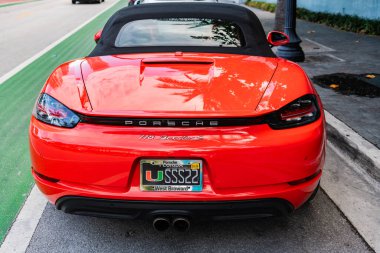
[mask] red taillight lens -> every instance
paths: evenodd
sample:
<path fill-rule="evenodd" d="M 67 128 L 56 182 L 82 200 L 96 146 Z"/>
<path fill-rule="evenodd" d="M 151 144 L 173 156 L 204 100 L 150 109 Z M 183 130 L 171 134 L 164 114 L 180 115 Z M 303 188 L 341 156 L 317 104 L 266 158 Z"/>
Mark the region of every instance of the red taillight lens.
<path fill-rule="evenodd" d="M 294 121 L 298 121 L 302 120 L 303 117 L 312 117 L 315 112 L 318 110 L 311 99 L 299 99 L 294 103 L 289 106 L 282 111 L 280 113 L 281 120 L 284 120 L 289 122 Z"/>
<path fill-rule="evenodd" d="M 273 114 L 269 118 L 269 124 L 272 128 L 277 129 L 281 129 L 295 127 L 300 126 L 311 123 L 315 121 L 319 118 L 320 114 L 320 110 L 315 95 L 306 95 L 292 102 Z"/>
<path fill-rule="evenodd" d="M 64 105 L 52 97 L 46 94 L 41 94 L 38 100 L 35 108 L 33 114 L 37 119 L 45 123 L 60 127 L 71 128 L 75 127 L 79 122 L 81 118 L 72 111 Z"/>

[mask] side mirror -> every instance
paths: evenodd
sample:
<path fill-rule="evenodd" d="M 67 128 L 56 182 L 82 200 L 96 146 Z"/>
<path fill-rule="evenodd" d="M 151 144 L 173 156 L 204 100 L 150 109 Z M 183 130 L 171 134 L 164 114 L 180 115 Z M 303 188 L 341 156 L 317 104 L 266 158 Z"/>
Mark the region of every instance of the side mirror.
<path fill-rule="evenodd" d="M 271 46 L 281 46 L 289 43 L 290 40 L 289 39 L 288 35 L 282 32 L 276 31 L 272 31 L 268 34 L 267 39 L 268 41 Z"/>
<path fill-rule="evenodd" d="M 95 43 L 99 43 L 98 42 L 100 39 L 102 35 L 102 30 L 100 30 L 94 35 L 94 39 Z"/>

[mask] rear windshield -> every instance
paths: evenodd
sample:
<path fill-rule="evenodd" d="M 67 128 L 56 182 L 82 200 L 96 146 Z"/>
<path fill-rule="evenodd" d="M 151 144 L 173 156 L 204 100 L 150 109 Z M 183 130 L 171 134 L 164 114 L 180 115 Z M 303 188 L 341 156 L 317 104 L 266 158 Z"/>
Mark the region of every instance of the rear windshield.
<path fill-rule="evenodd" d="M 185 18 L 168 18 L 164 19 L 148 19 L 132 21 L 124 25 L 119 32 L 115 42 L 115 47 L 128 47 L 151 46 L 190 46 L 223 47 L 243 47 L 245 44 L 242 32 L 238 25 L 228 21 L 219 19 Z"/>

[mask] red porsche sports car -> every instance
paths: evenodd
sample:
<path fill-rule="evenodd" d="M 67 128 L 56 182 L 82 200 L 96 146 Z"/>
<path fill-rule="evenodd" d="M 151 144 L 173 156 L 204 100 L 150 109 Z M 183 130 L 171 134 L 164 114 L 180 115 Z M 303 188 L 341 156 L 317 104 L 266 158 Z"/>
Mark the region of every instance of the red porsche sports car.
<path fill-rule="evenodd" d="M 39 188 L 57 208 L 68 213 L 119 218 L 150 218 L 158 231 L 166 230 L 171 224 L 178 230 L 188 230 L 191 220 L 206 219 L 250 218 L 291 213 L 314 196 L 318 188 L 325 156 L 325 123 L 321 101 L 305 72 L 295 63 L 276 57 L 269 46 L 288 43 L 287 37 L 277 32 L 270 33 L 267 39 L 257 17 L 248 9 L 237 5 L 209 3 L 162 3 L 127 7 L 114 14 L 97 36 L 99 40 L 93 52 L 87 57 L 62 64 L 51 75 L 44 86 L 36 103 L 30 125 L 30 146 L 33 176 Z"/>

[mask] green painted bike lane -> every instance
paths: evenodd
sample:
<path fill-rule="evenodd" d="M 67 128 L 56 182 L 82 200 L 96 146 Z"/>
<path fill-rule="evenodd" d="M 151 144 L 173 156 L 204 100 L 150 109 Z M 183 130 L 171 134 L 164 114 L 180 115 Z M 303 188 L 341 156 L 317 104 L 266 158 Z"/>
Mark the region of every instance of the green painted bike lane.
<path fill-rule="evenodd" d="M 38 95 L 49 74 L 58 66 L 64 62 L 76 58 L 80 58 L 86 56 L 95 46 L 93 39 L 95 32 L 102 28 L 107 20 L 114 12 L 123 7 L 127 6 L 127 0 L 121 0 L 87 25 L 56 46 L 6 81 L 0 85 L 0 244 L 3 240 L 8 230 L 29 193 L 33 185 L 33 182 L 30 171 L 30 163 L 28 141 L 28 132 L 29 122 L 33 106 Z"/>

